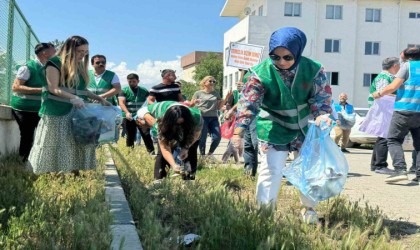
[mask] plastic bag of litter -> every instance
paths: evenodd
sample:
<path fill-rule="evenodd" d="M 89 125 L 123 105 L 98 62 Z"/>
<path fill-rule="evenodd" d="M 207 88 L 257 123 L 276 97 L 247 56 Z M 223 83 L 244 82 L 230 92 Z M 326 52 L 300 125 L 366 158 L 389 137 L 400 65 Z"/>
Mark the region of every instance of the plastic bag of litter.
<path fill-rule="evenodd" d="M 310 127 L 305 140 L 302 146 L 300 154 L 293 162 L 284 168 L 283 173 L 289 181 L 303 193 L 307 197 L 315 201 L 321 201 L 337 195 L 343 190 L 346 180 L 348 172 L 348 164 L 344 155 L 334 142 L 329 135 L 331 128 L 322 124 L 318 127 L 313 123 Z"/>
<path fill-rule="evenodd" d="M 113 106 L 103 106 L 96 104 L 88 104 L 85 108 L 79 109 L 74 112 L 72 119 L 72 132 L 76 141 L 77 142 L 83 144 L 96 144 L 94 145 L 102 144 L 110 142 L 116 142 L 118 133 L 117 127 L 122 121 L 121 115 L 121 111 L 119 107 Z"/>

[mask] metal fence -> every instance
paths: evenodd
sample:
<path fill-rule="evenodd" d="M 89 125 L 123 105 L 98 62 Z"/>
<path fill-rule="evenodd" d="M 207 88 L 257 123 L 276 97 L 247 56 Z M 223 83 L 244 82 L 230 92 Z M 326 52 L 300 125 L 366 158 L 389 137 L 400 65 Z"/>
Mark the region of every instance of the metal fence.
<path fill-rule="evenodd" d="M 39 40 L 31 28 L 21 11 L 17 5 L 15 0 L 0 0 L 0 104 L 9 104 L 11 95 L 11 88 L 16 72 L 16 66 L 21 65 L 35 56 L 33 51 L 36 44 L 38 44 Z"/>

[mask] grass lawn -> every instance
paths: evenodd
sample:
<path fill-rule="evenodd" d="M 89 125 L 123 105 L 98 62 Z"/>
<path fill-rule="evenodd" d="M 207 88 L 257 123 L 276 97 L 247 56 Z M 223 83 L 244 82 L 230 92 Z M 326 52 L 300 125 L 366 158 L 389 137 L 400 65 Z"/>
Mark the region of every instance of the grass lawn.
<path fill-rule="evenodd" d="M 72 174 L 61 175 L 57 174 L 44 174 L 38 176 L 26 171 L 23 164 L 16 155 L 2 158 L 0 162 L 0 249 L 108 249 L 112 240 L 110 226 L 112 219 L 108 206 L 105 201 L 105 180 L 103 170 L 105 160 L 102 150 L 98 148 L 98 169 L 93 171 L 81 171 L 80 176 L 76 177 Z"/>
<path fill-rule="evenodd" d="M 193 249 L 388 249 L 420 249 L 420 240 L 406 240 L 405 234 L 406 224 L 387 220 L 386 216 L 376 207 L 372 207 L 362 201 L 352 202 L 341 196 L 320 203 L 317 210 L 322 222 L 317 225 L 306 225 L 300 218 L 300 204 L 297 191 L 293 186 L 283 185 L 275 211 L 262 207 L 258 207 L 255 202 L 255 179 L 244 175 L 241 170 L 227 165 L 210 165 L 200 161 L 199 170 L 195 181 L 183 181 L 179 178 L 166 178 L 161 184 L 153 184 L 153 171 L 154 159 L 141 147 L 127 149 L 121 139 L 117 146 L 110 148 L 118 170 L 137 225 L 144 249 L 183 249 L 184 245 L 177 243 L 177 237 L 192 233 L 201 236 L 189 246 Z"/>

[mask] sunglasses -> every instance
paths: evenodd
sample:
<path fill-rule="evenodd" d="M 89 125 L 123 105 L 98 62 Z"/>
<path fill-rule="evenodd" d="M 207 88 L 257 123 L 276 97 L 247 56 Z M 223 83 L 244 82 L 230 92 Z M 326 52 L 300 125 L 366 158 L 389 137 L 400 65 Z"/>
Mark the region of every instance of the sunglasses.
<path fill-rule="evenodd" d="M 216 83 L 216 80 L 209 80 L 210 83 Z"/>
<path fill-rule="evenodd" d="M 107 63 L 104 61 L 96 61 L 95 63 L 96 65 L 100 65 L 100 64 L 104 65 Z"/>
<path fill-rule="evenodd" d="M 286 55 L 282 57 L 278 55 L 274 54 L 271 54 L 269 55 L 272 60 L 275 61 L 279 61 L 281 58 L 286 61 L 293 61 L 295 59 L 294 56 L 290 55 Z"/>

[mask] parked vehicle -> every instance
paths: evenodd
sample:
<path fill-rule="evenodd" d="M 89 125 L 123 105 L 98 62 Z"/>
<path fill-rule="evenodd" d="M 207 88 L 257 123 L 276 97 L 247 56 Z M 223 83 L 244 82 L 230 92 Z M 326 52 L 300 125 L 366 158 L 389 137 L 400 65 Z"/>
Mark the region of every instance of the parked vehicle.
<path fill-rule="evenodd" d="M 356 114 L 356 122 L 354 126 L 352 127 L 347 147 L 356 147 L 361 145 L 362 144 L 375 144 L 376 140 L 377 140 L 377 136 L 368 134 L 364 132 L 359 131 L 359 128 L 361 124 L 364 120 L 369 110 L 369 108 L 360 108 L 356 107 L 355 106 L 354 111 Z M 408 134 L 405 139 L 403 145 L 403 149 L 406 150 L 413 150 L 412 139 L 411 134 Z M 335 137 L 335 133 L 334 129 L 332 129 L 330 135 L 333 139 Z"/>

